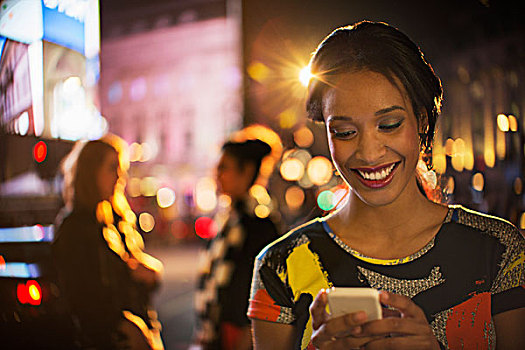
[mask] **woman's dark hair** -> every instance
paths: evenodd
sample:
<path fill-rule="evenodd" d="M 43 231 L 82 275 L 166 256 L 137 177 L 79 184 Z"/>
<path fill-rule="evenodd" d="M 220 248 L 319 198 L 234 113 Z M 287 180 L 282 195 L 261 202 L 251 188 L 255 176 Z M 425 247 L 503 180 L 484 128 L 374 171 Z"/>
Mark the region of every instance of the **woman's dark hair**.
<path fill-rule="evenodd" d="M 74 207 L 82 207 L 88 209 L 95 209 L 97 204 L 102 200 L 97 183 L 97 174 L 101 167 L 104 158 L 108 153 L 113 152 L 118 153 L 114 147 L 107 143 L 100 140 L 94 140 L 88 142 L 83 145 L 79 143 L 75 146 L 82 148 L 79 150 L 73 150 L 70 155 L 73 159 L 68 159 L 67 162 L 72 162 L 71 166 L 64 170 L 65 181 L 64 196 L 67 205 Z"/>
<path fill-rule="evenodd" d="M 426 128 L 424 133 L 420 135 L 420 142 L 426 153 L 430 153 L 435 130 L 436 121 L 440 111 L 443 93 L 441 83 L 430 65 L 425 60 L 417 45 L 404 34 L 397 29 L 385 23 L 363 21 L 352 25 L 341 27 L 335 30 L 322 41 L 313 55 L 310 63 L 310 67 L 313 77 L 310 83 L 306 107 L 309 118 L 315 121 L 324 121 L 322 113 L 322 98 L 331 76 L 358 70 L 369 70 L 383 75 L 396 87 L 400 81 L 410 99 L 414 112 L 418 119 L 418 124 Z"/>
<path fill-rule="evenodd" d="M 223 152 L 233 157 L 237 162 L 238 168 L 243 169 L 248 164 L 253 164 L 255 167 L 254 175 L 249 185 L 253 185 L 258 176 L 262 161 L 263 158 L 271 153 L 272 149 L 268 144 L 258 139 L 253 140 L 249 140 L 242 142 L 227 141 L 222 147 Z"/>

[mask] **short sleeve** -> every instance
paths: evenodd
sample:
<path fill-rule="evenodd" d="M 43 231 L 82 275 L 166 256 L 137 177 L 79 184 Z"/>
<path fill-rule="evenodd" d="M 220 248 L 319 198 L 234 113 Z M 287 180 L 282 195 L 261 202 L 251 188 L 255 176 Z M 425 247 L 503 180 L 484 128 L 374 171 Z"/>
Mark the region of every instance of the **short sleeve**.
<path fill-rule="evenodd" d="M 254 270 L 248 310 L 247 314 L 249 318 L 262 320 L 279 323 L 290 324 L 294 322 L 296 318 L 293 312 L 294 305 L 292 293 L 283 280 L 279 276 L 277 272 L 265 263 L 264 257 L 259 256 L 256 260 Z"/>
<path fill-rule="evenodd" d="M 510 310 L 525 307 L 525 240 L 521 233 L 513 225 L 507 225 L 505 236 L 503 242 L 506 247 L 502 255 L 498 267 L 498 271 L 491 288 L 492 300 L 492 314 L 496 314 Z"/>

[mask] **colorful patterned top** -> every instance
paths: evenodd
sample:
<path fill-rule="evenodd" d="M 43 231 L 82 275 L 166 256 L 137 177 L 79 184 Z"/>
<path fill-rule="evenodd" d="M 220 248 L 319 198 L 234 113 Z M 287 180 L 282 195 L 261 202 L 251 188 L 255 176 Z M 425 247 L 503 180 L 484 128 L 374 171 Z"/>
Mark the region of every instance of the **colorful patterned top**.
<path fill-rule="evenodd" d="M 197 312 L 198 320 L 195 337 L 203 349 L 215 349 L 230 348 L 228 344 L 236 340 L 235 332 L 229 332 L 227 324 L 236 327 L 249 327 L 250 321 L 246 316 L 250 291 L 250 284 L 253 271 L 255 256 L 268 244 L 279 237 L 276 219 L 272 217 L 260 218 L 254 215 L 255 204 L 251 198 L 244 201 L 237 201 L 233 203 L 232 208 L 223 227 L 215 238 L 211 241 L 205 254 L 201 256 L 200 271 L 198 278 L 198 288 L 195 294 L 195 308 Z"/>
<path fill-rule="evenodd" d="M 333 233 L 324 218 L 317 218 L 293 230 L 263 250 L 257 257 L 248 312 L 249 318 L 296 325 L 301 331 L 295 349 L 309 348 L 312 331 L 311 320 L 308 307 L 319 291 L 333 286 L 350 287 L 370 287 L 408 296 L 423 310 L 436 337 L 444 349 L 495 349 L 496 338 L 492 315 L 513 309 L 525 307 L 525 239 L 515 226 L 501 219 L 485 215 L 457 206 L 450 206 L 444 222 L 436 236 L 419 251 L 405 258 L 390 260 L 375 259 L 361 255 L 346 244 Z"/>

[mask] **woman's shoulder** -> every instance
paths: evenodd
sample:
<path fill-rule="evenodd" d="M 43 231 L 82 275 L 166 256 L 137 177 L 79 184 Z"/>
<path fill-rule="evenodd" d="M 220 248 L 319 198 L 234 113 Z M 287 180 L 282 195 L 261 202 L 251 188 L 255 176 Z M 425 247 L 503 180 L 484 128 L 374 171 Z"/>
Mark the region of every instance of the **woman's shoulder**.
<path fill-rule="evenodd" d="M 257 258 L 259 260 L 274 259 L 285 259 L 296 249 L 309 243 L 313 237 L 321 235 L 326 235 L 322 223 L 322 218 L 315 218 L 290 230 L 278 239 L 265 247 L 259 254 Z"/>
<path fill-rule="evenodd" d="M 478 231 L 482 233 L 487 234 L 500 240 L 511 241 L 524 241 L 524 237 L 520 232 L 517 227 L 510 222 L 502 218 L 495 216 L 486 214 L 469 209 L 459 205 L 449 205 L 449 211 L 444 223 L 455 223 Z"/>
<path fill-rule="evenodd" d="M 98 229 L 100 224 L 99 224 L 94 216 L 93 217 L 83 212 L 73 210 L 64 214 L 56 223 L 56 238 L 64 238 L 70 235 L 74 235 L 74 240 L 79 240 L 85 234 L 91 236 L 92 231 Z"/>

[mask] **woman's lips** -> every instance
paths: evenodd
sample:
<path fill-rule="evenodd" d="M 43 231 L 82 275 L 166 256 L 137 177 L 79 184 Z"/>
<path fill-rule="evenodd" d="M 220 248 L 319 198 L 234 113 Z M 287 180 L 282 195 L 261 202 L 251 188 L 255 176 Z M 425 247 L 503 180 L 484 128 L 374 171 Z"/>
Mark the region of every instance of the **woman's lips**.
<path fill-rule="evenodd" d="M 392 181 L 393 175 L 398 166 L 399 162 L 395 162 L 397 163 L 392 163 L 383 165 L 379 167 L 367 168 L 356 168 L 352 169 L 356 174 L 358 179 L 366 186 L 370 188 L 376 189 L 384 187 L 388 185 Z"/>

